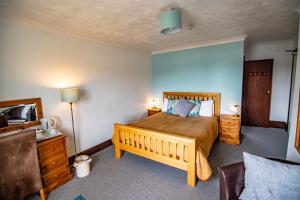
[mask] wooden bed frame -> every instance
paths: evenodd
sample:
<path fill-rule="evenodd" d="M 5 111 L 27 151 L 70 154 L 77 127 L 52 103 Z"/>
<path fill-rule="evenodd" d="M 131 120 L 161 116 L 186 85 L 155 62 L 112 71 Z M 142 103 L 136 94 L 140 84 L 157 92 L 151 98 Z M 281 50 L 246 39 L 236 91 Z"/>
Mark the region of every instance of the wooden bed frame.
<path fill-rule="evenodd" d="M 114 129 L 115 139 L 114 137 L 115 147 L 115 155 L 117 159 L 122 158 L 123 150 L 143 157 L 178 168 L 187 172 L 187 182 L 189 185 L 194 187 L 196 183 L 196 138 L 186 137 L 157 131 L 149 130 L 127 125 L 115 124 Z M 170 99 L 178 99 L 182 98 L 200 100 L 207 100 L 211 99 L 214 100 L 214 114 L 219 117 L 220 113 L 220 93 L 203 93 L 181 92 L 164 92 L 162 97 Z"/>

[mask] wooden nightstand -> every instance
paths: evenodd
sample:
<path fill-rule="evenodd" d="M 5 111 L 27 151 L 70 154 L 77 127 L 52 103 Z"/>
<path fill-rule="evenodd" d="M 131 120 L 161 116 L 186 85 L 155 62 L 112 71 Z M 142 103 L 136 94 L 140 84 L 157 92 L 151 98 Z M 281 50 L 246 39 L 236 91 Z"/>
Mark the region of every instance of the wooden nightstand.
<path fill-rule="evenodd" d="M 220 129 L 219 134 L 220 132 L 219 139 L 219 140 L 225 143 L 230 144 L 240 144 L 240 129 L 241 121 L 240 116 L 228 115 L 221 115 L 220 120 Z"/>
<path fill-rule="evenodd" d="M 39 161 L 42 179 L 44 190 L 47 193 L 53 190 L 63 184 L 67 182 L 73 178 L 73 176 L 70 171 L 68 160 L 66 145 L 66 135 L 60 135 L 55 137 L 44 140 L 37 143 Z"/>
<path fill-rule="evenodd" d="M 154 115 L 155 114 L 161 112 L 161 108 L 149 108 L 147 109 L 148 111 L 148 116 Z"/>

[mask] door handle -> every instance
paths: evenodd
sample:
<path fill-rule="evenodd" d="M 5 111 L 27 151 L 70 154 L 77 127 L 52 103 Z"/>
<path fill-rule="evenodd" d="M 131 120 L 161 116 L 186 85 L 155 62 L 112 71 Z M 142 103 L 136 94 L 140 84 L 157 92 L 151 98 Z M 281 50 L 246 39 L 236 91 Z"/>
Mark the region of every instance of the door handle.
<path fill-rule="evenodd" d="M 268 91 L 265 93 L 270 94 L 271 93 L 270 90 L 266 90 Z"/>

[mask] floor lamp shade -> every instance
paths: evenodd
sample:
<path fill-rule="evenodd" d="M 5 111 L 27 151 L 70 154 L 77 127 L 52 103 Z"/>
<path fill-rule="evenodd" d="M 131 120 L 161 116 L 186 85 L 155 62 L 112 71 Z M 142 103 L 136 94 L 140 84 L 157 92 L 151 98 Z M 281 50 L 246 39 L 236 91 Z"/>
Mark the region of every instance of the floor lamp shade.
<path fill-rule="evenodd" d="M 60 90 L 61 94 L 61 100 L 65 102 L 72 103 L 78 101 L 80 98 L 79 93 L 79 89 L 77 88 L 65 88 L 67 89 L 62 89 Z"/>

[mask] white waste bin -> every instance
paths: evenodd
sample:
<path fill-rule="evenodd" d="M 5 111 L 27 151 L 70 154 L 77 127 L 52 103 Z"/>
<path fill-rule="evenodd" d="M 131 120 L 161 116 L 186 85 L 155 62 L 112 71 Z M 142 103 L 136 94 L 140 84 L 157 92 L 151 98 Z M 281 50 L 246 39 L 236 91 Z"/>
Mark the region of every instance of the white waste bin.
<path fill-rule="evenodd" d="M 75 161 L 73 165 L 76 169 L 76 173 L 77 177 L 83 177 L 87 176 L 90 172 L 90 162 L 93 160 L 87 155 L 80 155 L 75 158 Z"/>

